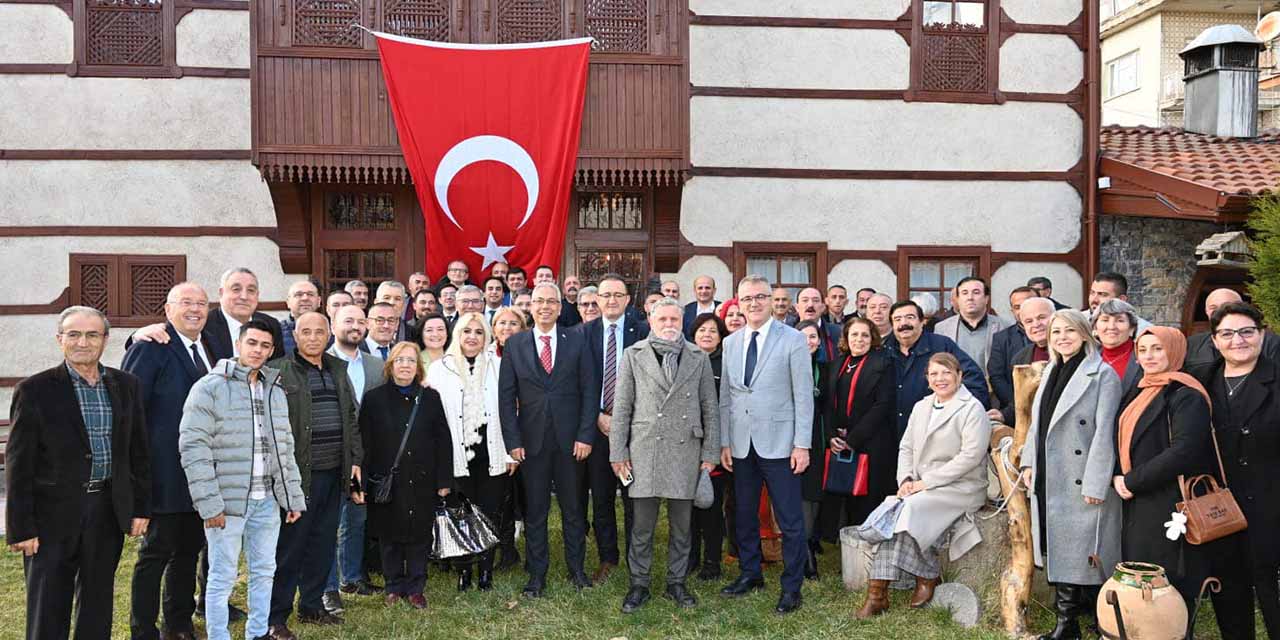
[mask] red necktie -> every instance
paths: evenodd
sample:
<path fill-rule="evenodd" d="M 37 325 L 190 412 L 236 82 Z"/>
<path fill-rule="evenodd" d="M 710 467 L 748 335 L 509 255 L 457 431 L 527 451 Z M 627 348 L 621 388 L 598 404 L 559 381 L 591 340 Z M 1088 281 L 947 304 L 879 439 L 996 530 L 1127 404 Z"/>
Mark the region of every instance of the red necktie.
<path fill-rule="evenodd" d="M 552 356 L 550 342 L 552 337 L 548 336 L 540 336 L 540 340 L 542 341 L 542 348 L 540 352 L 540 360 L 543 368 L 549 375 L 552 371 Z"/>

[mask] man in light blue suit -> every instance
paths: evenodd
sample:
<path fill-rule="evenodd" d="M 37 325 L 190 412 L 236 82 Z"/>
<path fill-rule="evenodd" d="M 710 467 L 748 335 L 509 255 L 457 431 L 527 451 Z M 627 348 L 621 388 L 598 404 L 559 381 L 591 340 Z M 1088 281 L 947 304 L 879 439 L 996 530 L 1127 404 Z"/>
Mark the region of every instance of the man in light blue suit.
<path fill-rule="evenodd" d="M 741 575 L 720 592 L 725 597 L 738 597 L 763 587 L 758 511 L 762 484 L 767 487 L 783 537 L 784 571 L 781 578 L 782 592 L 775 611 L 786 614 L 799 608 L 807 548 L 801 506 L 801 475 L 808 466 L 814 406 L 811 358 L 803 334 L 770 317 L 770 283 L 762 276 L 748 275 L 738 285 L 738 301 L 747 318 L 747 325 L 724 340 L 720 400 L 722 464 L 734 473 L 736 504 L 736 532 L 740 553 Z"/>

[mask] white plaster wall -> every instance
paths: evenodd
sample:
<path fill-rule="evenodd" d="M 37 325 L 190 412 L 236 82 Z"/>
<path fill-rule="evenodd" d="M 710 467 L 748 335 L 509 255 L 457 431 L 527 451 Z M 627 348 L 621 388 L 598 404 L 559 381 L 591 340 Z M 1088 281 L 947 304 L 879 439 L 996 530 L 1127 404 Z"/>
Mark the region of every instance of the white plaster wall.
<path fill-rule="evenodd" d="M 852 299 L 857 289 L 869 287 L 895 298 L 897 290 L 897 277 L 893 270 L 881 260 L 843 260 L 836 264 L 829 272 L 827 282 L 828 286 L 839 284 L 846 287 Z M 850 305 L 846 308 L 846 312 L 852 312 L 856 305 L 851 301 Z"/>
<path fill-rule="evenodd" d="M 178 65 L 191 66 L 248 68 L 250 64 L 250 16 L 248 11 L 210 10 L 196 9 L 181 19 L 176 28 L 176 57 Z"/>
<path fill-rule="evenodd" d="M 249 149 L 250 143 L 249 79 L 196 78 L 168 79 L 75 78 L 57 75 L 0 75 L 0 149 Z"/>
<path fill-rule="evenodd" d="M 74 42 L 73 23 L 64 11 L 52 5 L 0 4 L 0 63 L 70 63 L 73 59 Z"/>
<path fill-rule="evenodd" d="M 1015 34 L 1000 48 L 1000 89 L 1004 91 L 1027 92 L 1065 93 L 1076 88 L 1084 77 L 1084 55 L 1068 36 L 1049 34 Z"/>
<path fill-rule="evenodd" d="M 1080 232 L 1081 199 L 1073 188 L 1062 182 L 823 180 L 694 177 L 686 184 L 682 200 L 681 230 L 691 243 L 701 246 L 730 246 L 734 241 L 827 242 L 830 249 L 883 250 L 906 244 L 989 245 L 996 251 L 1067 252 L 1076 246 Z M 779 214 L 785 214 L 792 223 L 779 224 Z"/>
<path fill-rule="evenodd" d="M 1079 162 L 1083 143 L 1081 118 L 1064 104 L 1034 103 L 1007 103 L 1003 105 L 981 105 L 870 100 L 828 100 L 694 97 L 691 102 L 691 157 L 694 166 L 902 170 L 1063 171 Z"/>
<path fill-rule="evenodd" d="M 894 30 L 876 30 L 740 27 L 707 27 L 694 25 L 690 29 L 690 74 L 692 84 L 704 86 L 839 89 L 907 89 L 909 82 L 910 48 Z M 864 60 L 875 60 L 876 64 L 856 64 Z"/>
<path fill-rule="evenodd" d="M 1062 303 L 1077 309 L 1083 306 L 1084 300 L 1082 277 L 1070 264 L 1062 263 L 1023 262 L 1008 262 L 992 274 L 991 284 L 992 294 L 992 305 L 998 313 L 1008 319 L 1012 318 L 1008 298 L 1010 290 L 1025 285 L 1029 278 L 1039 276 L 1048 277 L 1053 284 L 1052 297 Z"/>
<path fill-rule="evenodd" d="M 249 161 L 57 161 L 40 162 L 0 160 L 0 193 L 8 194 L 0 200 L 0 218 L 5 224 L 19 226 L 98 224 L 117 226 L 254 226 L 275 227 L 276 220 L 267 185 Z"/>
<path fill-rule="evenodd" d="M 1001 0 L 999 7 L 1014 20 L 1021 23 L 1032 24 L 1043 24 L 1066 25 L 1075 20 L 1081 13 L 1085 2 L 1097 2 L 1093 0 Z"/>
<path fill-rule="evenodd" d="M 10 410 L 13 392 L 13 389 L 8 387 L 0 387 L 0 419 L 8 419 Z"/>
<path fill-rule="evenodd" d="M 686 304 L 694 300 L 694 281 L 697 277 L 705 275 L 710 276 L 714 279 L 716 286 L 716 299 L 723 301 L 736 295 L 736 285 L 731 268 L 718 258 L 711 256 L 693 256 L 682 264 L 679 273 L 663 275 L 663 280 L 672 279 L 679 283 L 681 294 L 681 302 Z"/>
<path fill-rule="evenodd" d="M 836 18 L 878 19 L 893 20 L 902 15 L 910 5 L 910 0 L 690 0 L 690 10 L 696 15 L 724 15 L 747 16 Z"/>
<path fill-rule="evenodd" d="M 1102 65 L 1101 70 L 1105 77 L 1107 70 L 1107 63 L 1134 50 L 1139 50 L 1139 88 L 1134 91 L 1106 99 L 1105 80 L 1100 80 L 1103 99 L 1101 110 L 1102 125 L 1110 124 L 1160 126 L 1159 104 L 1162 80 L 1161 61 L 1161 13 L 1156 13 L 1150 17 L 1111 35 L 1101 42 L 1100 54 Z"/>
<path fill-rule="evenodd" d="M 216 298 L 219 274 L 233 266 L 247 266 L 258 276 L 263 301 L 283 301 L 290 283 L 303 276 L 288 276 L 281 270 L 278 245 L 266 238 L 80 237 L 28 237 L 24 238 L 0 238 L 0 270 L 6 277 L 0 287 L 0 304 L 46 304 L 57 297 L 69 283 L 69 253 L 187 255 L 187 279 L 203 284 L 211 298 Z"/>

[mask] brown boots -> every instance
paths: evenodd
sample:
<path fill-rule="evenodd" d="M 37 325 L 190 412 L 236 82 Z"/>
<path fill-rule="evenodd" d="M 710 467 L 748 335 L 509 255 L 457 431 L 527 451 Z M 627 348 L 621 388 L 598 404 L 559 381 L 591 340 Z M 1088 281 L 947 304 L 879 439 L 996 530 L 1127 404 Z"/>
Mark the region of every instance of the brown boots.
<path fill-rule="evenodd" d="M 910 608 L 921 608 L 928 604 L 933 598 L 935 587 L 940 583 L 940 579 L 936 578 L 928 579 L 916 576 L 915 581 L 916 585 L 910 603 Z"/>
<path fill-rule="evenodd" d="M 860 620 L 868 619 L 889 609 L 890 603 L 888 595 L 889 580 L 868 580 L 866 597 L 861 609 L 856 612 L 855 617 Z"/>

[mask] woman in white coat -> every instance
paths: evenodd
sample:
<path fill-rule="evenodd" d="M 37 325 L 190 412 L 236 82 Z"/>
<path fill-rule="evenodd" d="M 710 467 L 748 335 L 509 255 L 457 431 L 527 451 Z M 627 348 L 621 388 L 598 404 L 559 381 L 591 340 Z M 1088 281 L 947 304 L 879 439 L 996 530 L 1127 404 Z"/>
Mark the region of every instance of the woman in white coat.
<path fill-rule="evenodd" d="M 1049 583 L 1055 587 L 1056 628 L 1040 640 L 1078 640 L 1081 636 L 1077 616 L 1093 611 L 1097 591 L 1120 559 L 1121 501 L 1112 487 L 1116 455 L 1116 418 L 1123 392 L 1122 383 L 1113 368 L 1105 364 L 1087 318 L 1080 310 L 1062 309 L 1051 316 L 1048 345 L 1051 356 L 1031 408 L 1031 424 L 1021 458 L 1023 482 L 1031 498 L 1032 536 L 1035 564 L 1045 569 Z"/>
<path fill-rule="evenodd" d="M 515 472 L 517 463 L 507 455 L 498 413 L 498 380 L 500 359 L 488 348 L 492 335 L 481 313 L 463 314 L 455 325 L 450 346 L 444 356 L 430 364 L 427 375 L 427 385 L 439 392 L 452 437 L 454 476 L 457 489 L 474 503 L 499 529 L 501 509 L 509 490 L 509 476 Z M 491 550 L 478 556 L 478 589 L 492 589 L 493 554 Z M 458 591 L 471 588 L 472 570 L 468 562 L 459 572 Z"/>
<path fill-rule="evenodd" d="M 918 609 L 929 602 L 939 581 L 941 568 L 938 549 L 947 532 L 951 530 L 950 558 L 957 559 L 982 540 L 971 515 L 985 504 L 988 481 L 986 466 L 991 428 L 984 406 L 961 384 L 960 362 L 952 355 L 941 351 L 930 358 L 927 372 L 928 382 L 933 393 L 916 403 L 909 418 L 907 429 L 900 442 L 897 468 L 898 496 L 902 501 L 892 538 L 880 544 L 873 559 L 866 600 L 856 615 L 862 620 L 889 609 L 888 584 L 908 575 L 915 577 L 916 585 L 910 606 Z"/>

